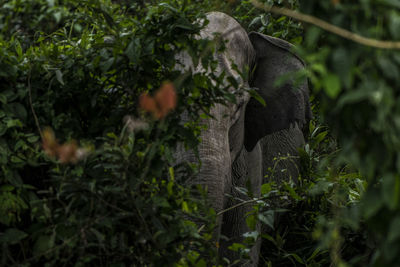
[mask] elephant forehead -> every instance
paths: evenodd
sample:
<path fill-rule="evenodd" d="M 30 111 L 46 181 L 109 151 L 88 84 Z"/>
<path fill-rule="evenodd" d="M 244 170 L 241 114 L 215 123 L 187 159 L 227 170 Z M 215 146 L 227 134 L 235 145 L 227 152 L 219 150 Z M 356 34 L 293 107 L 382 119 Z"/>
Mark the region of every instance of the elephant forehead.
<path fill-rule="evenodd" d="M 230 63 L 234 63 L 239 69 L 239 71 L 245 71 L 245 66 L 250 66 L 253 62 L 255 58 L 255 53 L 254 49 L 246 32 L 236 20 L 226 14 L 219 12 L 211 12 L 207 14 L 207 19 L 209 20 L 209 24 L 203 29 L 200 35 L 203 38 L 214 39 L 217 33 L 222 38 L 226 45 L 226 49 L 223 53 L 227 59 L 231 61 Z"/>

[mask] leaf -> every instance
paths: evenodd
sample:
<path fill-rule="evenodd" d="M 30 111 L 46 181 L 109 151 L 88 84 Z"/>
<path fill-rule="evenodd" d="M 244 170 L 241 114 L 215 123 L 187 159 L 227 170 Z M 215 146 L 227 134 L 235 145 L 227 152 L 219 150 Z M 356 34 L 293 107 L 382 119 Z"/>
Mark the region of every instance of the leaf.
<path fill-rule="evenodd" d="M 39 237 L 36 241 L 33 247 L 33 255 L 37 256 L 41 255 L 50 249 L 54 246 L 54 239 L 49 235 L 41 235 L 43 236 L 39 236 Z"/>
<path fill-rule="evenodd" d="M 250 23 L 248 27 L 249 28 L 251 28 L 253 25 L 258 24 L 261 22 L 261 16 L 258 16 L 254 18 Z"/>
<path fill-rule="evenodd" d="M 303 260 L 298 255 L 294 253 L 289 253 L 291 254 L 286 254 L 285 257 L 292 257 L 298 262 L 301 264 L 305 264 Z"/>
<path fill-rule="evenodd" d="M 311 256 L 307 259 L 307 262 L 309 262 L 314 259 L 317 255 L 319 255 L 321 251 L 320 250 L 319 248 L 316 248 L 313 252 Z"/>
<path fill-rule="evenodd" d="M 179 11 L 167 3 L 163 2 L 165 3 L 160 3 L 159 6 L 164 7 L 171 10 L 172 11 L 176 13 L 179 13 Z"/>
<path fill-rule="evenodd" d="M 314 148 L 322 141 L 323 141 L 328 133 L 328 131 L 324 131 L 320 133 L 314 138 L 313 142 L 314 140 Z"/>
<path fill-rule="evenodd" d="M 13 191 L 15 188 L 14 186 L 10 185 L 4 185 L 0 187 L 0 191 L 7 192 Z"/>
<path fill-rule="evenodd" d="M 34 143 L 38 141 L 40 137 L 38 136 L 29 136 L 27 139 L 28 142 L 33 143 Z"/>
<path fill-rule="evenodd" d="M 257 222 L 255 217 L 253 213 L 252 215 L 249 215 L 246 219 L 246 223 L 249 228 L 253 230 L 257 228 L 256 227 Z"/>
<path fill-rule="evenodd" d="M 333 74 L 330 73 L 325 76 L 324 76 L 322 81 L 324 88 L 326 94 L 330 97 L 334 99 L 335 98 L 338 96 L 341 90 L 339 77 Z"/>
<path fill-rule="evenodd" d="M 12 229 L 8 229 L 1 235 L 0 236 L 0 243 L 11 244 L 11 245 L 16 244 L 29 235 L 26 233 L 15 228 L 10 228 Z"/>
<path fill-rule="evenodd" d="M 109 71 L 112 66 L 113 65 L 115 60 L 114 61 L 114 57 L 111 57 L 109 58 L 104 62 L 101 64 L 101 68 L 103 72 L 105 72 Z"/>
<path fill-rule="evenodd" d="M 16 52 L 19 58 L 21 59 L 23 55 L 23 51 L 20 43 L 17 41 L 15 47 Z"/>
<path fill-rule="evenodd" d="M 243 237 L 247 239 L 249 239 L 253 242 L 255 242 L 258 238 L 260 235 L 261 234 L 257 231 L 253 231 L 251 232 L 247 232 L 243 234 Z"/>
<path fill-rule="evenodd" d="M 61 21 L 62 17 L 62 12 L 58 11 L 60 12 L 57 12 L 53 13 L 53 16 L 56 21 L 56 23 L 59 23 Z"/>
<path fill-rule="evenodd" d="M 2 104 L 6 104 L 7 102 L 7 98 L 5 94 L 0 94 L 0 101 Z"/>
<path fill-rule="evenodd" d="M 186 212 L 187 213 L 191 212 L 190 211 L 186 201 L 183 201 L 182 204 L 182 211 Z"/>
<path fill-rule="evenodd" d="M 263 195 L 267 194 L 272 191 L 272 187 L 270 183 L 266 183 L 262 185 L 261 188 L 261 195 Z"/>
<path fill-rule="evenodd" d="M 244 249 L 247 247 L 243 244 L 237 243 L 233 243 L 232 245 L 228 247 L 228 249 L 236 252 L 241 251 L 239 250 Z"/>
<path fill-rule="evenodd" d="M 124 52 L 127 57 L 128 55 L 129 60 L 133 63 L 137 64 L 139 60 L 141 51 L 140 50 L 140 43 L 139 39 L 135 38 L 129 44 Z"/>
<path fill-rule="evenodd" d="M 384 76 L 388 77 L 388 78 L 396 80 L 399 76 L 399 70 L 397 66 L 392 62 L 392 60 L 385 56 L 379 56 L 377 59 L 378 65 L 382 71 Z"/>
<path fill-rule="evenodd" d="M 352 79 L 353 79 L 351 70 L 352 64 L 352 58 L 348 51 L 344 48 L 342 47 L 338 47 L 340 48 L 335 49 L 332 55 L 333 68 L 334 72 L 338 74 L 341 80 L 347 88 L 350 88 L 352 83 Z"/>
<path fill-rule="evenodd" d="M 368 219 L 373 216 L 381 209 L 384 204 L 384 201 L 377 190 L 370 189 L 364 196 L 362 201 L 364 214 L 364 219 Z"/>
<path fill-rule="evenodd" d="M 292 198 L 296 200 L 301 201 L 302 199 L 289 184 L 286 183 L 285 182 L 284 187 L 289 193 Z"/>
<path fill-rule="evenodd" d="M 59 83 L 63 85 L 64 85 L 63 77 L 63 73 L 58 69 L 55 73 L 56 73 L 56 78 Z"/>
<path fill-rule="evenodd" d="M 103 243 L 105 239 L 105 238 L 104 234 L 100 233 L 97 229 L 93 228 L 90 229 L 90 230 L 96 237 L 99 242 L 99 243 Z"/>
<path fill-rule="evenodd" d="M 388 234 L 387 241 L 389 242 L 393 242 L 399 239 L 400 237 L 400 216 L 398 216 L 391 220 L 391 221 Z"/>
<path fill-rule="evenodd" d="M 26 120 L 27 116 L 27 112 L 25 108 L 22 104 L 18 103 L 12 103 L 10 106 L 10 107 L 13 111 L 15 116 L 24 121 Z"/>
<path fill-rule="evenodd" d="M 0 122 L 0 136 L 4 135 L 6 132 L 8 128 L 6 125 Z"/>
<path fill-rule="evenodd" d="M 7 128 L 19 127 L 23 127 L 23 125 L 20 120 L 16 119 L 14 120 L 8 120 L 7 123 Z"/>
<path fill-rule="evenodd" d="M 319 37 L 322 32 L 323 31 L 319 28 L 314 26 L 311 26 L 306 32 L 306 36 L 305 41 L 306 45 L 311 47 L 315 47 L 316 43 L 317 45 L 318 39 Z"/>
<path fill-rule="evenodd" d="M 272 229 L 274 229 L 274 216 L 275 212 L 273 210 L 269 210 L 263 213 L 259 213 L 258 215 L 258 219 L 263 223 L 267 225 Z"/>
<path fill-rule="evenodd" d="M 249 90 L 249 92 L 250 96 L 257 100 L 257 101 L 265 107 L 266 106 L 266 102 L 265 101 L 259 94 L 256 90 L 252 89 L 253 90 Z"/>

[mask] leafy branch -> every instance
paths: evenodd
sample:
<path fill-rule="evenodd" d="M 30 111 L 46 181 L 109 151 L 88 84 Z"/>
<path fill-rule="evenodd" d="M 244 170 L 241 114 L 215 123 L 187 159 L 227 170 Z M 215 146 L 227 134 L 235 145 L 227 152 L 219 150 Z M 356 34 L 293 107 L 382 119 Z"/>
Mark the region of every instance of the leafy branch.
<path fill-rule="evenodd" d="M 334 25 L 313 16 L 304 14 L 293 10 L 281 7 L 278 7 L 259 2 L 258 0 L 251 0 L 250 2 L 256 7 L 263 10 L 277 14 L 287 16 L 299 21 L 307 23 L 312 24 L 320 28 L 352 41 L 363 45 L 377 48 L 386 49 L 400 49 L 400 42 L 390 41 L 384 41 L 365 37 Z"/>

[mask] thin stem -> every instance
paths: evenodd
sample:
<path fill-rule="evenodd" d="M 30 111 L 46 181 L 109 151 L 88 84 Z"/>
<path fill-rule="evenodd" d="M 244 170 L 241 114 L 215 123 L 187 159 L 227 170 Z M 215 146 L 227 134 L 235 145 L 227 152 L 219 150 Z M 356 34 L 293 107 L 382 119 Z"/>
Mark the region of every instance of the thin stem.
<path fill-rule="evenodd" d="M 262 200 L 269 198 L 271 198 L 271 196 L 269 195 L 266 196 L 246 201 L 240 203 L 230 207 L 221 211 L 216 214 L 218 216 L 220 216 L 229 211 L 245 205 L 249 204 Z M 199 233 L 204 229 L 205 225 L 201 225 L 203 226 L 199 227 L 198 232 Z"/>
<path fill-rule="evenodd" d="M 41 138 L 43 139 L 43 133 L 42 133 L 38 119 L 38 118 L 34 109 L 32 101 L 31 83 L 31 70 L 30 68 L 28 75 L 28 85 L 29 101 L 31 109 L 35 122 L 37 128 L 39 132 Z"/>
<path fill-rule="evenodd" d="M 217 213 L 217 216 L 219 216 L 229 211 L 242 206 L 256 202 L 262 200 L 269 198 L 271 198 L 272 197 L 268 195 L 263 197 L 250 200 L 242 202 L 228 208 L 221 211 Z"/>

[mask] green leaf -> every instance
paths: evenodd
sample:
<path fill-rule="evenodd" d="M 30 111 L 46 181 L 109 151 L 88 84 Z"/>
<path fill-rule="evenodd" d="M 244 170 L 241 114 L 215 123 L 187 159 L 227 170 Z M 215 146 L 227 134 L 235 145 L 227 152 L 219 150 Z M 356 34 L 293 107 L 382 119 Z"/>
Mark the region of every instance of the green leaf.
<path fill-rule="evenodd" d="M 391 221 L 388 234 L 387 241 L 389 242 L 393 242 L 399 239 L 400 237 L 400 216 L 398 216 L 391 220 Z"/>
<path fill-rule="evenodd" d="M 228 247 L 228 249 L 236 252 L 241 251 L 239 250 L 244 249 L 247 247 L 243 244 L 239 243 L 233 243 L 232 245 Z"/>
<path fill-rule="evenodd" d="M 299 201 L 303 199 L 296 193 L 296 192 L 289 184 L 285 183 L 284 186 L 284 187 L 289 193 L 292 198 Z"/>
<path fill-rule="evenodd" d="M 60 11 L 58 12 L 53 13 L 53 16 L 56 21 L 56 23 L 59 23 L 61 21 L 62 17 L 62 12 Z"/>
<path fill-rule="evenodd" d="M 258 238 L 260 235 L 261 234 L 257 231 L 253 231 L 251 232 L 247 232 L 243 234 L 243 237 L 247 239 L 249 239 L 250 242 L 255 242 Z"/>
<path fill-rule="evenodd" d="M 290 254 L 286 254 L 285 257 L 292 257 L 298 262 L 301 264 L 305 264 L 303 260 L 302 260 L 300 256 L 299 256 L 295 253 L 288 253 Z"/>
<path fill-rule="evenodd" d="M 63 77 L 63 73 L 58 69 L 55 73 L 56 73 L 56 78 L 59 83 L 63 85 L 64 85 Z"/>
<path fill-rule="evenodd" d="M 8 229 L 1 235 L 0 236 L 0 243 L 4 243 L 14 245 L 12 244 L 16 244 L 29 235 L 26 233 L 15 228 L 10 228 L 12 229 Z"/>
<path fill-rule="evenodd" d="M 191 212 L 190 211 L 188 205 L 186 201 L 183 201 L 182 204 L 182 211 L 186 212 L 187 213 Z"/>
<path fill-rule="evenodd" d="M 27 116 L 27 112 L 25 108 L 22 104 L 18 103 L 12 103 L 10 106 L 13 111 L 15 116 L 20 119 L 24 121 L 26 120 Z"/>
<path fill-rule="evenodd" d="M 0 187 L 0 191 L 7 192 L 13 191 L 15 188 L 14 186 L 10 185 L 4 185 Z"/>
<path fill-rule="evenodd" d="M 178 13 L 178 10 L 171 6 L 170 4 L 163 2 L 164 3 L 160 3 L 159 6 L 164 7 L 176 13 Z"/>
<path fill-rule="evenodd" d="M 8 103 L 7 102 L 7 98 L 5 94 L 0 94 L 0 102 L 4 104 Z"/>
<path fill-rule="evenodd" d="M 339 77 L 333 74 L 330 73 L 325 76 L 324 76 L 322 81 L 325 92 L 328 96 L 332 98 L 336 98 L 339 94 L 341 90 Z"/>
<path fill-rule="evenodd" d="M 43 254 L 53 247 L 54 245 L 54 239 L 49 235 L 43 235 L 39 236 L 35 243 L 33 247 L 33 253 L 35 256 L 39 256 Z"/>
<path fill-rule="evenodd" d="M 0 136 L 3 136 L 6 132 L 8 128 L 6 125 L 0 122 Z"/>
<path fill-rule="evenodd" d="M 363 203 L 364 219 L 368 219 L 373 216 L 381 209 L 384 204 L 384 201 L 377 190 L 370 189 L 370 190 L 366 192 L 363 198 L 362 205 Z"/>
<path fill-rule="evenodd" d="M 324 131 L 320 133 L 313 139 L 314 145 L 315 148 L 321 141 L 323 141 L 328 133 L 328 131 Z"/>
<path fill-rule="evenodd" d="M 7 128 L 19 127 L 23 127 L 23 125 L 20 120 L 16 119 L 12 120 L 8 120 L 7 123 Z"/>
<path fill-rule="evenodd" d="M 307 46 L 313 47 L 316 45 L 320 35 L 321 35 L 322 31 L 320 28 L 313 26 L 312 26 L 306 31 L 306 35 L 305 40 Z"/>
<path fill-rule="evenodd" d="M 267 225 L 272 229 L 274 229 L 274 222 L 275 212 L 273 210 L 269 210 L 263 213 L 259 213 L 257 217 L 263 223 Z"/>
<path fill-rule="evenodd" d="M 266 105 L 266 103 L 264 99 L 260 96 L 256 90 L 252 89 L 253 90 L 249 90 L 249 92 L 250 96 L 257 100 L 257 101 L 265 107 Z"/>
<path fill-rule="evenodd" d="M 15 49 L 17 54 L 19 58 L 22 58 L 23 54 L 23 51 L 20 43 L 17 41 L 15 45 Z"/>
<path fill-rule="evenodd" d="M 270 183 L 264 183 L 266 184 L 262 184 L 261 189 L 261 195 L 263 195 L 267 194 L 272 191 L 272 187 Z"/>
<path fill-rule="evenodd" d="M 390 14 L 389 25 L 389 29 L 394 38 L 399 39 L 400 39 L 400 31 L 399 33 L 400 25 L 400 17 L 399 13 L 393 10 Z M 399 6 L 400 6 L 400 2 L 397 2 Z"/>
<path fill-rule="evenodd" d="M 129 60 L 133 63 L 138 63 L 140 56 L 140 44 L 139 39 L 133 39 L 129 44 L 126 49 L 124 53 L 128 56 Z"/>
<path fill-rule="evenodd" d="M 379 56 L 377 59 L 378 65 L 381 69 L 384 75 L 389 78 L 394 80 L 398 79 L 400 74 L 399 71 L 398 67 L 393 63 L 391 59 L 385 56 Z"/>
<path fill-rule="evenodd" d="M 34 143 L 38 141 L 40 137 L 38 136 L 29 136 L 27 139 L 28 142 L 30 143 Z"/>
<path fill-rule="evenodd" d="M 105 235 L 101 233 L 97 230 L 95 228 L 91 228 L 90 230 L 96 237 L 99 242 L 99 243 L 103 243 L 105 239 Z"/>
<path fill-rule="evenodd" d="M 253 230 L 257 228 L 256 227 L 257 222 L 256 218 L 254 214 L 252 214 L 246 217 L 246 223 L 249 228 Z"/>

